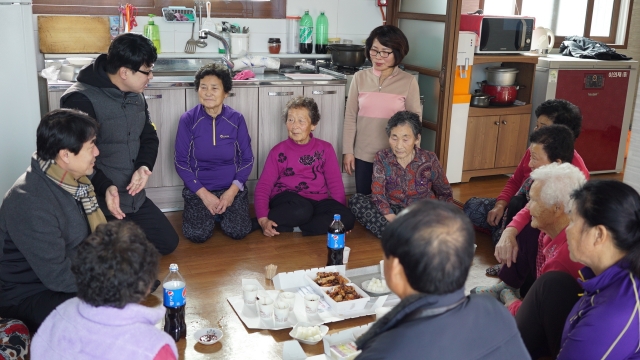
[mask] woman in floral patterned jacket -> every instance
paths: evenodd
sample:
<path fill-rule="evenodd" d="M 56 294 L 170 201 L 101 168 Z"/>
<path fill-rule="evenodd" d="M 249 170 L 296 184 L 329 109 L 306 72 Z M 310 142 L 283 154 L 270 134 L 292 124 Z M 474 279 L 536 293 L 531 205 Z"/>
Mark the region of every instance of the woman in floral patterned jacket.
<path fill-rule="evenodd" d="M 372 180 L 372 195 L 356 194 L 349 199 L 349 206 L 360 223 L 380 238 L 387 224 L 395 219 L 396 215 L 403 209 L 415 202 L 424 199 L 436 199 L 449 202 L 453 201 L 451 188 L 444 172 L 435 153 L 419 148 L 421 127 L 420 119 L 417 114 L 407 111 L 399 111 L 389 119 L 386 129 L 389 140 L 390 148 L 379 151 L 375 156 Z"/>

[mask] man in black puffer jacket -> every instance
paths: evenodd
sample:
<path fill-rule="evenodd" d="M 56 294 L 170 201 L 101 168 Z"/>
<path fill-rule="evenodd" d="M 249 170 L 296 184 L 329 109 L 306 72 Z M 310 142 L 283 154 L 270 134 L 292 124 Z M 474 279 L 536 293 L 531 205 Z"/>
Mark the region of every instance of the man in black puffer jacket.
<path fill-rule="evenodd" d="M 391 311 L 372 325 L 368 331 L 357 340 L 358 348 L 363 350 L 358 360 L 387 359 L 419 360 L 440 359 L 454 360 L 483 359 L 530 359 L 512 316 L 498 301 L 487 295 L 464 295 L 464 287 L 474 255 L 474 232 L 471 222 L 462 211 L 453 205 L 435 200 L 424 200 L 408 207 L 386 228 L 382 236 L 382 246 L 385 254 L 384 273 L 389 288 L 402 299 Z"/>
<path fill-rule="evenodd" d="M 138 34 L 128 33 L 119 36 L 112 42 L 107 54 L 101 54 L 94 63 L 82 69 L 79 74 L 76 83 L 65 92 L 60 101 L 62 108 L 72 108 L 80 110 L 97 120 L 100 125 L 100 130 L 96 143 L 102 152 L 96 161 L 96 171 L 91 180 L 95 187 L 99 203 L 108 220 L 116 218 L 133 221 L 142 228 L 150 242 L 164 255 L 171 253 L 178 245 L 178 236 L 169 221 L 155 204 L 146 197 L 144 189 L 156 160 L 159 142 L 155 127 L 150 118 L 143 92 L 152 77 L 153 65 L 157 58 L 157 53 L 151 41 Z"/>

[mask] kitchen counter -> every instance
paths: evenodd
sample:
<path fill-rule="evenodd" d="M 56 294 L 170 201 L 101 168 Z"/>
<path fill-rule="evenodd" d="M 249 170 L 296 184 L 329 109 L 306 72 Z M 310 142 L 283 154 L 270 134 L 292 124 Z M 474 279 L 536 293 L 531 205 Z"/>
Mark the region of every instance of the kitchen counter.
<path fill-rule="evenodd" d="M 174 58 L 183 59 L 190 59 L 194 58 L 203 59 L 215 59 L 222 58 L 222 54 L 210 52 L 206 52 L 190 54 L 181 52 L 177 53 L 162 53 L 158 54 L 158 59 L 170 59 Z M 261 56 L 279 58 L 323 59 L 330 59 L 331 55 L 329 54 L 301 54 L 299 53 L 295 54 L 283 53 L 277 54 L 252 52 L 248 55 L 255 56 Z M 65 59 L 71 57 L 88 57 L 95 58 L 100 54 L 43 54 L 45 60 L 50 60 Z M 241 57 L 241 56 L 231 54 L 231 58 L 235 59 Z"/>

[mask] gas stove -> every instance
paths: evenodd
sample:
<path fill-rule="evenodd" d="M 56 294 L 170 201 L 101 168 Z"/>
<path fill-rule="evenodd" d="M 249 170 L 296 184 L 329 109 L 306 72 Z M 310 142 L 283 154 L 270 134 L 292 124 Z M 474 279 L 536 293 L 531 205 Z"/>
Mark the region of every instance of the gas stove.
<path fill-rule="evenodd" d="M 319 73 L 331 75 L 337 77 L 344 77 L 347 81 L 345 88 L 345 95 L 348 95 L 351 83 L 356 72 L 366 69 L 371 67 L 366 65 L 359 67 L 348 67 L 333 65 L 329 63 L 324 66 L 318 66 Z"/>

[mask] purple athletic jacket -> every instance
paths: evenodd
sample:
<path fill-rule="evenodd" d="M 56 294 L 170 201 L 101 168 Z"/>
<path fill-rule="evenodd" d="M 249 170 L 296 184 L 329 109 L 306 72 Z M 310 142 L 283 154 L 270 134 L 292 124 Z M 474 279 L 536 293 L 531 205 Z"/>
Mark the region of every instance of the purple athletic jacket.
<path fill-rule="evenodd" d="M 640 359 L 639 348 L 640 344 L 639 313 L 636 307 L 640 305 L 638 294 L 634 289 L 640 285 L 640 280 L 632 275 L 625 265 L 623 260 L 612 266 L 596 277 L 588 266 L 579 271 L 585 280 L 578 280 L 586 291 L 573 308 L 567 319 L 563 333 L 561 350 L 557 359 Z"/>
<path fill-rule="evenodd" d="M 210 191 L 227 190 L 233 182 L 242 190 L 252 169 L 254 159 L 251 147 L 251 142 L 245 120 L 242 114 L 224 104 L 222 111 L 215 119 L 215 129 L 213 118 L 207 113 L 201 104 L 183 114 L 180 119 L 176 136 L 175 151 L 175 168 L 187 188 L 194 193 L 203 187 Z"/>

